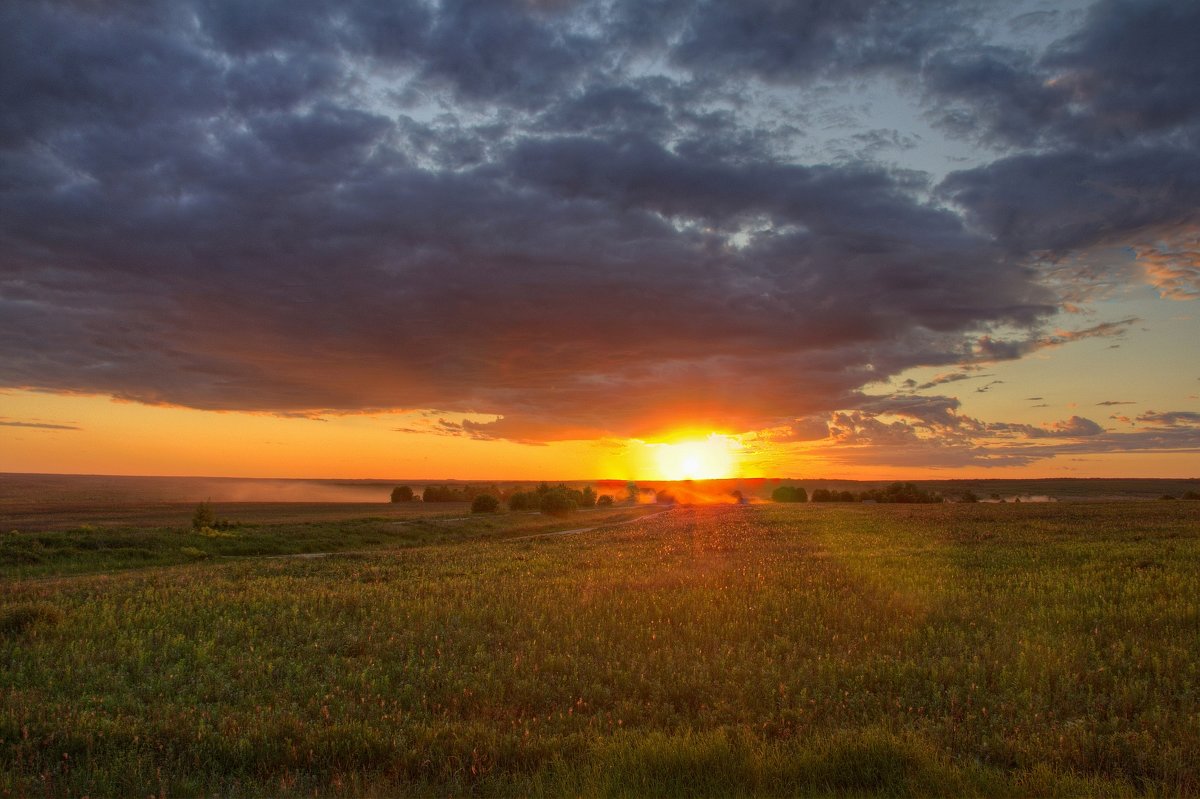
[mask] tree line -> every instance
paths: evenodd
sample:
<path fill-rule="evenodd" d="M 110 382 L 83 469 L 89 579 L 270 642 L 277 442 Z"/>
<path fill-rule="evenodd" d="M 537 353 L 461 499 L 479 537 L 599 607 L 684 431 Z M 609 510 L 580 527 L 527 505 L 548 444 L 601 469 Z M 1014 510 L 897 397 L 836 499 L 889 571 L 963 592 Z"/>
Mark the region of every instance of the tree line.
<path fill-rule="evenodd" d="M 814 490 L 811 496 L 811 502 L 866 502 L 889 503 L 940 503 L 944 501 L 940 494 L 922 489 L 910 482 L 895 482 L 882 489 L 871 489 L 856 493 L 847 490 L 837 491 L 822 488 Z M 783 503 L 810 502 L 807 490 L 798 486 L 780 486 L 771 493 L 772 501 Z"/>
<path fill-rule="evenodd" d="M 399 503 L 416 501 L 431 502 L 471 502 L 472 512 L 495 512 L 503 503 L 512 511 L 538 511 L 555 515 L 566 515 L 580 508 L 609 507 L 616 503 L 612 495 L 597 495 L 591 486 L 586 486 L 581 489 L 570 488 L 562 483 L 554 487 L 544 482 L 532 490 L 524 491 L 514 489 L 506 490 L 496 485 L 426 485 L 418 498 L 411 486 L 405 485 L 394 487 L 390 502 Z M 637 497 L 631 492 L 630 497 Z"/>

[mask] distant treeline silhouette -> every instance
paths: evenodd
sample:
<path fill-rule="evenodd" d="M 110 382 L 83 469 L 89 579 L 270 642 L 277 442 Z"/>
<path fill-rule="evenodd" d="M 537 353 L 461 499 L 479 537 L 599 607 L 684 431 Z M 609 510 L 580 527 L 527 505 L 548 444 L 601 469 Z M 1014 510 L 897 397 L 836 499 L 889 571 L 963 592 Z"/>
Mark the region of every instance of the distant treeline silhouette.
<path fill-rule="evenodd" d="M 866 502 L 889 503 L 943 503 L 943 497 L 938 493 L 923 490 L 911 482 L 895 482 L 882 489 L 872 489 L 857 493 L 846 490 L 838 491 L 823 488 L 814 490 L 811 497 L 811 502 Z M 772 492 L 771 499 L 776 502 L 788 503 L 809 501 L 806 490 L 798 486 L 780 486 Z"/>
<path fill-rule="evenodd" d="M 470 502 L 474 512 L 490 512 L 498 509 L 500 503 L 504 503 L 511 511 L 539 511 L 556 515 L 566 515 L 579 508 L 608 507 L 616 503 L 611 495 L 597 496 L 591 485 L 580 489 L 570 488 L 561 483 L 553 487 L 543 481 L 535 490 L 521 491 L 515 488 L 506 490 L 496 485 L 431 485 L 425 486 L 419 499 L 427 503 L 440 502 Z M 395 503 L 417 501 L 418 497 L 409 485 L 394 487 L 390 501 Z"/>

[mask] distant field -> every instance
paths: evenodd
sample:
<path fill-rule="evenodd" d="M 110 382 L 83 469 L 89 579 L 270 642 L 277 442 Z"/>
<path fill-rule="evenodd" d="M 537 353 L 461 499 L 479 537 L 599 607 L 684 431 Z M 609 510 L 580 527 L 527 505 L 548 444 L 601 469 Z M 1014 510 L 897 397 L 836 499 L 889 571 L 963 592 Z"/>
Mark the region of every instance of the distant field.
<path fill-rule="evenodd" d="M 62 530 L 83 524 L 101 527 L 156 527 L 187 526 L 197 503 L 210 500 L 221 517 L 253 524 L 351 520 L 369 517 L 396 519 L 422 513 L 465 513 L 465 503 L 389 503 L 392 487 L 403 482 L 420 492 L 427 483 L 443 484 L 457 481 L 300 480 L 184 477 L 145 477 L 9 474 L 0 473 L 0 532 Z M 1056 501 L 1077 502 L 1157 500 L 1164 495 L 1180 497 L 1189 491 L 1200 492 L 1200 479 L 1053 479 L 1049 480 L 974 480 L 916 481 L 922 487 L 956 501 L 969 491 L 985 501 L 994 495 L 1010 500 L 1020 497 L 1047 497 Z M 730 500 L 730 492 L 737 489 L 750 498 L 766 499 L 779 484 L 799 485 L 811 492 L 818 488 L 856 492 L 883 487 L 888 483 L 809 479 L 774 480 L 754 478 L 676 484 L 660 481 L 641 481 L 648 502 L 656 489 L 691 491 L 719 500 Z M 593 485 L 598 492 L 624 498 L 627 484 L 622 481 L 572 482 L 573 486 Z M 501 481 L 502 488 L 528 490 L 535 482 Z"/>
<path fill-rule="evenodd" d="M 875 506 L 713 506 L 656 512 L 654 507 L 582 514 L 568 520 L 513 514 L 259 525 L 212 539 L 178 529 L 71 530 L 0 537 L 0 792 L 31 795 L 585 795 L 1180 795 L 1200 793 L 1200 507 L 1180 502 L 1098 504 Z M 339 551 L 345 554 L 308 559 L 269 555 Z M 589 526 L 588 533 L 544 535 Z"/>

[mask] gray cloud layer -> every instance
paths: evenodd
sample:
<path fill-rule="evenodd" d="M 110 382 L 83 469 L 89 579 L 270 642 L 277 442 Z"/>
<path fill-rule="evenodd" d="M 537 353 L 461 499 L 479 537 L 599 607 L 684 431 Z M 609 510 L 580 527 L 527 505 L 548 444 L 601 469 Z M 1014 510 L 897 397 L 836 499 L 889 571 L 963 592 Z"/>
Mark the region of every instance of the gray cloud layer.
<path fill-rule="evenodd" d="M 497 414 L 498 423 L 459 425 L 460 434 L 534 441 L 602 435 L 646 435 L 680 423 L 756 429 L 861 405 L 861 388 L 908 368 L 1010 357 L 1113 328 L 1048 334 L 1042 328 L 1063 301 L 1038 269 L 1049 259 L 1113 242 L 1137 245 L 1190 229 L 1200 205 L 1200 59 L 1187 33 L 1200 27 L 1200 6 L 1176 3 L 1098 3 L 1077 32 L 1036 54 L 982 41 L 965 2 L 728 3 L 617 0 L 611 3 L 163 2 L 151 3 L 8 3 L 0 13 L 0 386 L 106 393 L 143 402 L 288 413 L 404 408 Z M 939 125 L 998 149 L 997 160 L 940 182 L 862 158 L 803 164 L 793 155 L 804 121 L 772 94 L 884 77 L 911 83 Z M 1187 295 L 1192 272 L 1167 266 L 1171 291 Z M 797 436 L 820 433 L 798 421 Z M 1015 344 L 998 331 L 1022 331 Z"/>

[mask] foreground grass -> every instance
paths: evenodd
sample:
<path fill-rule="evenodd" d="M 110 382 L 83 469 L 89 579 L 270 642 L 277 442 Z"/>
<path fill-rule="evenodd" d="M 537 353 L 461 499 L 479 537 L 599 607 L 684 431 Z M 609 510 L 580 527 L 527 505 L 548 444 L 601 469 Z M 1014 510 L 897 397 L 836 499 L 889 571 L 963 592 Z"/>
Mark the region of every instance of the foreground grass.
<path fill-rule="evenodd" d="M 1179 795 L 1200 791 L 1200 523 L 1195 509 L 1177 502 L 1116 505 L 682 508 L 640 523 L 581 535 L 509 541 L 509 530 L 461 541 L 310 560 L 208 560 L 173 566 L 5 584 L 0 619 L 0 790 L 18 794 L 294 794 L 749 795 L 760 794 L 1013 795 Z"/>

